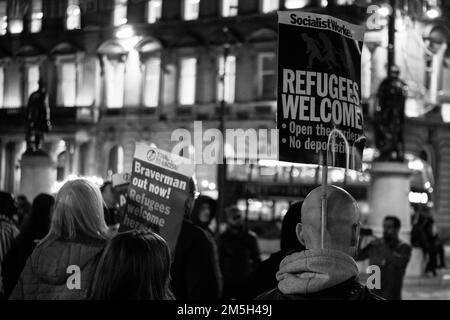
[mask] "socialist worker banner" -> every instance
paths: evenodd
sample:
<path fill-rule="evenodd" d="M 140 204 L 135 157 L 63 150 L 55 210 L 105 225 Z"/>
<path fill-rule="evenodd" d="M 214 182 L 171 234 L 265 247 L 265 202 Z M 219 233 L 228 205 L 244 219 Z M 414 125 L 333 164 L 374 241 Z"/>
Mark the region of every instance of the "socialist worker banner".
<path fill-rule="evenodd" d="M 362 165 L 362 154 L 365 142 L 361 101 L 361 53 L 364 35 L 364 28 L 330 16 L 298 11 L 279 11 L 278 65 L 277 124 L 279 131 L 279 161 L 327 165 L 360 170 Z M 325 157 L 329 160 L 325 164 Z"/>
<path fill-rule="evenodd" d="M 189 160 L 143 143 L 137 143 L 136 147 L 128 190 L 125 214 L 118 232 L 134 229 L 151 229 L 161 235 L 167 242 L 172 252 L 174 252 L 185 211 L 185 203 L 189 195 L 189 180 L 194 173 L 195 167 Z"/>

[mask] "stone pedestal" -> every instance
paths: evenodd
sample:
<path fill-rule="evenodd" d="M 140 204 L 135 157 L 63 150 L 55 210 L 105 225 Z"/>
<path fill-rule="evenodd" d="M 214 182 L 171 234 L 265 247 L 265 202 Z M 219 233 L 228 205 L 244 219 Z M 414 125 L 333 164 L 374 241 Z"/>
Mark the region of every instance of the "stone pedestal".
<path fill-rule="evenodd" d="M 39 193 L 46 193 L 51 194 L 51 188 L 56 180 L 56 165 L 52 159 L 47 155 L 41 154 L 37 155 L 31 154 L 24 154 L 20 161 L 21 172 L 20 185 L 20 194 L 24 194 L 28 198 L 31 203 Z"/>
<path fill-rule="evenodd" d="M 404 242 L 410 244 L 411 216 L 409 199 L 410 185 L 410 178 L 411 172 L 406 163 L 390 162 L 374 162 L 371 172 L 371 185 L 369 191 L 369 199 L 371 211 L 369 217 L 369 226 L 373 231 L 375 236 L 382 237 L 382 229 L 383 221 L 386 216 L 395 216 L 399 218 L 401 222 L 400 239 Z M 420 275 L 422 262 L 422 257 L 415 252 L 411 259 L 407 269 L 407 275 Z"/>

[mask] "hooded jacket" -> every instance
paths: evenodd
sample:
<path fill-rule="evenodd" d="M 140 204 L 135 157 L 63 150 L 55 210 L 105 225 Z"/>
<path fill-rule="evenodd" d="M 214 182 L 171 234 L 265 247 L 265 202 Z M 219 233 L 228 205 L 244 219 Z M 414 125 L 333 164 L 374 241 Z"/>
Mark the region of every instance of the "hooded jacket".
<path fill-rule="evenodd" d="M 323 299 L 336 300 L 343 300 L 380 299 L 358 282 L 358 267 L 353 258 L 337 250 L 321 249 L 308 250 L 293 253 L 282 260 L 279 270 L 276 275 L 278 282 L 278 287 L 259 296 L 257 300 L 301 300 L 310 299 L 319 300 Z"/>
<path fill-rule="evenodd" d="M 99 256 L 105 244 L 103 240 L 79 238 L 74 241 L 68 241 L 58 240 L 39 244 L 28 259 L 24 269 L 17 284 L 10 297 L 13 300 L 77 300 L 84 299 L 89 288 L 91 276 L 94 272 Z M 69 289 L 68 283 L 72 283 L 72 279 L 75 272 L 68 267 L 70 266 L 77 266 L 80 270 L 80 288 Z"/>

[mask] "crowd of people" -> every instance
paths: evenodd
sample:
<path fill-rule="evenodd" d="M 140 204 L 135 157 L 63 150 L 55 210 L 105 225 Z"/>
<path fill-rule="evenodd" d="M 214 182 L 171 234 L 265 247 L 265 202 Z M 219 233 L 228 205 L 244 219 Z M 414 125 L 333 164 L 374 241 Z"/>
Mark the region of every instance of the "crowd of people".
<path fill-rule="evenodd" d="M 117 194 L 109 182 L 99 188 L 87 179 L 76 179 L 65 183 L 56 195 L 40 194 L 29 204 L 24 196 L 15 199 L 8 193 L 0 191 L 0 294 L 3 299 L 81 299 L 220 300 L 272 299 L 279 300 L 330 299 L 400 299 L 402 281 L 411 253 L 411 247 L 398 239 L 400 224 L 396 217 L 386 217 L 383 236 L 361 249 L 359 242 L 360 228 L 360 211 L 354 198 L 343 189 L 333 186 L 325 187 L 328 206 L 324 243 L 321 243 L 320 204 L 324 189 L 320 187 L 315 189 L 302 201 L 292 203 L 283 220 L 281 230 L 280 249 L 262 262 L 256 235 L 246 227 L 242 212 L 235 205 L 225 209 L 226 228 L 218 234 L 212 231 L 211 224 L 215 221 L 216 201 L 198 193 L 195 180 L 191 178 L 181 230 L 173 253 L 163 238 L 151 230 L 118 231 L 121 217 Z M 372 291 L 359 282 L 357 260 L 367 258 L 382 269 L 381 289 Z"/>

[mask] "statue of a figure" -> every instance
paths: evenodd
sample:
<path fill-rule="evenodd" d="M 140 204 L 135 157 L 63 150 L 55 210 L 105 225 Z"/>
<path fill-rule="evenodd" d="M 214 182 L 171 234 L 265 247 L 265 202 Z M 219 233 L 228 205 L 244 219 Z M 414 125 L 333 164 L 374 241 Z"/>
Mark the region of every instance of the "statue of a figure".
<path fill-rule="evenodd" d="M 27 127 L 26 130 L 26 136 L 27 148 L 26 153 L 43 153 L 42 148 L 41 150 L 44 134 L 50 132 L 51 128 L 50 115 L 50 111 L 47 99 L 47 92 L 45 83 L 43 80 L 39 80 L 39 86 L 37 90 L 30 95 L 27 107 L 26 118 Z"/>
<path fill-rule="evenodd" d="M 390 69 L 389 75 L 380 85 L 378 92 L 378 103 L 374 117 L 374 122 L 375 144 L 380 153 L 377 161 L 394 161 L 403 162 L 404 158 L 404 141 L 403 137 L 405 105 L 407 94 L 407 88 L 406 83 L 399 78 L 399 68 L 395 66 Z"/>

